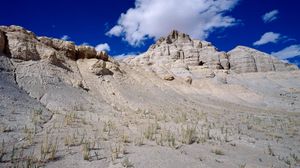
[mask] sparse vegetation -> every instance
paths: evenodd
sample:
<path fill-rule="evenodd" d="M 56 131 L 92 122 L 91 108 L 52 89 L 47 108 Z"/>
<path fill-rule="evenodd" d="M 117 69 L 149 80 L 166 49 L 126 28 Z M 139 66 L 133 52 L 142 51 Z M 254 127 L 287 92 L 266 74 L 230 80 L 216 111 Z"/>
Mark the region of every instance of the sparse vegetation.
<path fill-rule="evenodd" d="M 47 133 L 45 137 L 40 148 L 40 160 L 45 161 L 51 160 L 55 160 L 56 159 L 56 155 L 58 148 L 58 141 L 57 137 L 53 143 L 53 140 L 49 140 L 48 135 Z"/>
<path fill-rule="evenodd" d="M 144 137 L 149 140 L 154 140 L 154 137 L 157 132 L 158 126 L 155 124 L 148 124 L 148 125 L 143 133 Z"/>
<path fill-rule="evenodd" d="M 182 126 L 181 129 L 181 142 L 185 144 L 191 144 L 197 141 L 197 138 L 196 125 L 191 126 L 189 125 L 185 125 L 187 126 Z"/>
<path fill-rule="evenodd" d="M 83 159 L 85 160 L 89 160 L 90 158 L 90 146 L 89 142 L 87 142 L 82 145 L 82 149 Z"/>
<path fill-rule="evenodd" d="M 109 121 L 105 122 L 107 121 L 104 122 L 103 131 L 104 132 L 108 134 L 109 135 L 111 135 L 111 133 L 114 129 L 115 131 L 115 127 L 116 128 L 114 123 L 110 120 Z"/>
<path fill-rule="evenodd" d="M 71 125 L 75 122 L 77 122 L 75 121 L 79 118 L 78 117 L 76 112 L 71 112 L 67 114 L 64 116 L 64 121 L 65 125 Z"/>
<path fill-rule="evenodd" d="M 125 152 L 124 145 L 122 145 L 119 143 L 117 144 L 110 145 L 111 159 L 113 161 L 117 159 L 122 156 Z"/>
<path fill-rule="evenodd" d="M 224 152 L 220 149 L 213 149 L 212 152 L 213 153 L 217 155 L 224 155 Z"/>

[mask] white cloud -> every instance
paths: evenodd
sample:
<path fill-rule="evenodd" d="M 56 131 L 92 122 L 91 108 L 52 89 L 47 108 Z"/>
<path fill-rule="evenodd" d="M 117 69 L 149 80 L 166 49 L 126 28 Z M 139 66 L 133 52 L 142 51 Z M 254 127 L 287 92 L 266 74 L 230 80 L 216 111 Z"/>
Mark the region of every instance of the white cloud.
<path fill-rule="evenodd" d="M 278 57 L 280 59 L 286 59 L 291 58 L 297 56 L 299 56 L 300 54 L 300 44 L 296 44 L 298 45 L 292 45 L 285 48 L 281 50 L 276 52 L 272 52 L 271 55 Z"/>
<path fill-rule="evenodd" d="M 162 36 L 166 35 L 174 29 L 190 34 L 194 38 L 205 39 L 215 28 L 223 28 L 235 25 L 238 21 L 234 18 L 225 14 L 235 7 L 239 0 L 190 0 L 186 1 L 180 0 L 135 0 L 135 8 L 128 9 L 126 13 L 121 15 L 116 26 L 106 33 L 108 35 L 121 36 L 132 45 L 137 46 L 143 43 L 143 41 L 149 38 L 153 38 L 157 39 Z"/>
<path fill-rule="evenodd" d="M 63 35 L 61 38 L 61 40 L 65 40 L 65 41 L 70 39 L 71 38 L 67 35 Z"/>
<path fill-rule="evenodd" d="M 114 26 L 111 30 L 110 28 L 110 31 L 105 34 L 109 36 L 115 35 L 113 36 L 120 36 L 123 30 L 122 26 L 116 25 L 118 26 Z"/>
<path fill-rule="evenodd" d="M 279 11 L 277 10 L 273 10 L 263 15 L 262 18 L 265 23 L 268 23 L 273 21 L 277 19 L 278 17 Z"/>
<path fill-rule="evenodd" d="M 276 43 L 281 37 L 282 36 L 278 33 L 270 32 L 265 32 L 267 33 L 263 34 L 259 40 L 253 43 L 253 45 L 255 45 L 256 46 L 265 44 L 270 43 Z"/>
<path fill-rule="evenodd" d="M 102 43 L 104 44 L 99 44 L 95 47 L 96 51 L 110 51 L 110 46 L 106 43 Z"/>

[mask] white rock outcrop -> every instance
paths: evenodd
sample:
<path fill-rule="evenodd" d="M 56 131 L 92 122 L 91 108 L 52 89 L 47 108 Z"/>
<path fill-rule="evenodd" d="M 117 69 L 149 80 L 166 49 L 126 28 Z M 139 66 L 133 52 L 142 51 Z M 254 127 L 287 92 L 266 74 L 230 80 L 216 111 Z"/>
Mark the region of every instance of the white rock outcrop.
<path fill-rule="evenodd" d="M 183 79 L 188 77 L 192 78 L 196 76 L 190 69 L 209 69 L 213 71 L 219 71 L 239 73 L 255 72 L 284 71 L 294 70 L 298 69 L 296 66 L 285 63 L 270 55 L 247 47 L 239 46 L 227 53 L 220 51 L 209 42 L 205 41 L 194 40 L 189 37 L 189 35 L 174 30 L 166 37 L 160 38 L 156 43 L 149 47 L 148 51 L 134 58 L 128 58 L 123 61 L 137 65 L 141 65 L 145 68 L 155 73 L 163 79 L 166 79 L 165 76 L 170 76 L 183 78 Z M 203 74 L 207 72 L 206 70 L 202 70 Z"/>
<path fill-rule="evenodd" d="M 258 72 L 279 71 L 283 71 L 294 70 L 299 69 L 294 65 L 290 65 L 292 64 L 285 63 L 270 55 L 251 48 L 243 46 L 238 46 L 232 50 L 228 52 L 230 65 L 232 71 L 239 73 L 252 72 Z"/>

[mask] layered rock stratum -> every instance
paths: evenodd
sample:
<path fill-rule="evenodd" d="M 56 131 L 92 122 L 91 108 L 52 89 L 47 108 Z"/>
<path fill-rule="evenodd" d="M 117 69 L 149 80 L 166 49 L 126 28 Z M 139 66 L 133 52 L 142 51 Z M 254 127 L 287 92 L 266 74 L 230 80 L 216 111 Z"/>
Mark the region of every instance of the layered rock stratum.
<path fill-rule="evenodd" d="M 239 46 L 228 52 L 220 51 L 209 42 L 192 39 L 186 34 L 174 30 L 167 36 L 161 38 L 144 53 L 139 56 L 116 60 L 105 52 L 97 52 L 94 47 L 82 45 L 78 46 L 72 42 L 46 37 L 38 37 L 32 32 L 18 26 L 0 26 L 0 139 L 2 143 L 0 150 L 0 167 L 155 167 L 298 167 L 300 154 L 299 132 L 300 106 L 300 72 L 296 66 L 283 62 L 272 56 L 248 47 Z"/>

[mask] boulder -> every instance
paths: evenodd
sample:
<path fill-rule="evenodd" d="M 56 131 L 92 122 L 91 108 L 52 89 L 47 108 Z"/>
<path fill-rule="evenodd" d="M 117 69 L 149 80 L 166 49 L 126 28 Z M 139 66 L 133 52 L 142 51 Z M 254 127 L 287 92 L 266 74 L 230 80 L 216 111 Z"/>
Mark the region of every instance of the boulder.
<path fill-rule="evenodd" d="M 97 75 L 112 75 L 112 73 L 108 68 L 107 70 L 106 63 L 106 62 L 102 60 L 99 60 L 93 64 L 90 68 L 91 72 Z"/>
<path fill-rule="evenodd" d="M 169 81 L 171 81 L 175 79 L 173 75 L 168 74 L 166 75 L 165 75 L 163 79 Z"/>
<path fill-rule="evenodd" d="M 185 78 L 185 82 L 189 84 L 192 84 L 192 78 L 193 77 L 189 76 Z"/>

